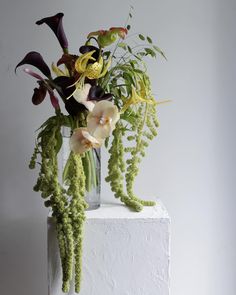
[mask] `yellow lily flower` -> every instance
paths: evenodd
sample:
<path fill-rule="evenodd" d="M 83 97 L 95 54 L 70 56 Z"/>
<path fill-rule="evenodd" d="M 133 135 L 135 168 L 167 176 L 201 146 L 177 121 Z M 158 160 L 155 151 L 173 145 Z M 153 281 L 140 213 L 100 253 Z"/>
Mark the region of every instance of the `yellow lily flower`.
<path fill-rule="evenodd" d="M 78 57 L 78 58 L 75 63 L 75 70 L 79 73 L 81 74 L 85 72 L 89 61 L 91 60 L 95 61 L 95 57 L 94 59 L 92 56 L 94 54 L 95 50 L 85 53 Z"/>
<path fill-rule="evenodd" d="M 155 104 L 156 102 L 152 99 L 147 99 L 146 97 L 146 93 L 145 88 L 142 88 L 140 91 L 140 94 L 143 95 L 144 95 L 144 97 L 140 96 L 136 91 L 135 87 L 132 84 L 132 88 L 131 95 L 125 103 L 121 110 L 121 113 L 123 113 L 133 104 L 141 103 L 143 102 L 151 104 Z M 142 86 L 144 87 L 144 85 Z"/>
<path fill-rule="evenodd" d="M 78 73 L 82 74 L 84 78 L 86 77 L 90 79 L 98 79 L 104 76 L 107 72 L 111 64 L 111 57 L 108 61 L 104 67 L 104 62 L 102 57 L 100 55 L 99 60 L 91 64 L 88 64 L 89 60 L 91 60 L 95 61 L 95 60 L 92 56 L 95 51 L 96 50 L 94 50 L 87 53 L 83 54 L 76 60 L 75 64 L 75 68 Z"/>
<path fill-rule="evenodd" d="M 67 68 L 65 68 L 65 71 L 63 71 L 53 63 L 52 62 L 52 67 L 51 65 L 52 70 L 58 78 L 60 76 L 65 76 L 69 77 L 69 72 Z"/>

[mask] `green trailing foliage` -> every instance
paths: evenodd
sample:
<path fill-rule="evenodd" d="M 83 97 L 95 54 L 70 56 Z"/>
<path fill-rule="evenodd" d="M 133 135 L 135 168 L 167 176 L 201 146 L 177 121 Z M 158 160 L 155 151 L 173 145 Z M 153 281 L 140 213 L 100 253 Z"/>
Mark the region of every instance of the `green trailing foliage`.
<path fill-rule="evenodd" d="M 83 234 L 83 225 L 85 218 L 85 211 L 87 204 L 84 199 L 85 191 L 85 176 L 82 161 L 84 155 L 80 155 L 71 153 L 64 171 L 63 178 L 68 188 L 66 191 L 58 179 L 58 163 L 57 156 L 62 143 L 61 127 L 64 126 L 71 126 L 72 121 L 70 117 L 59 114 L 46 121 L 41 127 L 34 152 L 29 165 L 31 169 L 35 168 L 37 159 L 41 158 L 39 176 L 33 190 L 41 192 L 41 196 L 45 201 L 45 206 L 51 208 L 52 216 L 55 220 L 61 260 L 63 275 L 63 284 L 62 289 L 65 293 L 69 292 L 70 284 L 72 279 L 73 265 L 75 269 L 75 289 L 77 293 L 80 290 L 81 272 L 82 242 Z"/>
<path fill-rule="evenodd" d="M 147 40 L 148 44 L 140 47 L 136 45 L 132 48 L 124 42 L 117 43 L 117 48 L 124 51 L 121 55 L 116 63 L 102 80 L 101 84 L 105 87 L 107 91 L 113 94 L 115 102 L 120 109 L 124 106 L 132 95 L 132 87 L 138 88 L 141 84 L 140 96 L 146 96 L 146 101 L 140 101 L 136 103 L 132 103 L 121 115 L 119 123 L 117 123 L 116 128 L 113 132 L 113 139 L 110 145 L 107 139 L 105 146 L 109 148 L 110 157 L 108 164 L 108 175 L 105 180 L 110 183 L 112 190 L 117 198 L 136 211 L 141 211 L 144 206 L 151 206 L 156 205 L 154 201 L 143 200 L 136 196 L 134 192 L 134 183 L 139 170 L 139 165 L 142 159 L 145 155 L 145 151 L 148 146 L 150 141 L 154 139 L 157 135 L 157 131 L 159 124 L 156 112 L 156 105 L 152 95 L 150 82 L 143 59 L 144 56 L 156 57 L 156 52 L 165 57 L 164 53 L 156 46 L 153 43 L 152 39 L 139 34 L 138 38 L 143 41 Z M 132 145 L 124 148 L 123 140 L 125 137 Z"/>

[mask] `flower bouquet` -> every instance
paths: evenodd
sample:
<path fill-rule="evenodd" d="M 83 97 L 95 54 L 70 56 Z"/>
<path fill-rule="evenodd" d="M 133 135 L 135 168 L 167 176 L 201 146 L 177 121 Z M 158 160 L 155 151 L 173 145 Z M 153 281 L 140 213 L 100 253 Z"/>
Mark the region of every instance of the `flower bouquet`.
<path fill-rule="evenodd" d="M 28 74 L 37 79 L 38 87 L 34 89 L 32 100 L 34 105 L 40 104 L 48 94 L 56 114 L 47 119 L 38 130 L 35 148 L 29 166 L 33 170 L 38 163 L 39 171 L 38 178 L 33 190 L 41 193 L 46 207 L 50 207 L 56 226 L 63 275 L 62 288 L 63 292 L 69 292 L 74 271 L 75 292 L 79 293 L 81 284 L 81 260 L 82 254 L 83 228 L 85 217 L 85 211 L 88 206 L 85 197 L 90 190 L 98 185 L 96 177 L 93 153 L 103 145 L 107 148 L 110 156 L 108 163 L 108 173 L 106 180 L 110 185 L 115 196 L 134 211 L 140 211 L 145 206 L 153 206 L 156 202 L 139 199 L 133 191 L 134 180 L 138 173 L 138 166 L 150 141 L 157 135 L 157 129 L 159 125 L 156 113 L 157 102 L 152 94 L 150 82 L 143 57 L 149 56 L 155 58 L 157 53 L 165 58 L 164 54 L 157 46 L 153 45 L 152 39 L 139 34 L 131 38 L 127 37 L 130 27 L 127 20 L 125 27 L 113 27 L 108 30 L 100 30 L 89 33 L 85 42 L 74 55 L 69 51 L 68 42 L 62 26 L 63 13 L 59 13 L 51 17 L 44 18 L 36 22 L 37 25 L 47 24 L 57 37 L 63 52 L 56 64 L 52 63 L 51 71 L 38 51 L 29 52 L 17 66 L 30 65 L 38 69 L 41 73 L 37 73 L 27 67 L 23 70 Z M 62 180 L 59 176 L 58 155 L 63 143 L 62 132 L 62 127 L 70 129 L 70 153 L 62 175 Z M 130 12 L 128 20 L 133 17 Z M 66 110 L 67 114 L 63 113 L 62 108 Z"/>

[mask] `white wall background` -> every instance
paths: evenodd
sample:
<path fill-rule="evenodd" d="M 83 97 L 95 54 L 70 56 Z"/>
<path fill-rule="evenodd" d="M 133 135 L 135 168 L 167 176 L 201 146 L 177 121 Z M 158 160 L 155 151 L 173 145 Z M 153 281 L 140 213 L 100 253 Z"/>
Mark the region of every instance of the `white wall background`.
<path fill-rule="evenodd" d="M 159 137 L 150 147 L 137 182 L 137 190 L 141 196 L 158 197 L 165 203 L 172 218 L 172 246 L 171 285 L 172 295 L 234 295 L 236 291 L 236 276 L 235 194 L 236 140 L 234 127 L 236 122 L 235 116 L 236 70 L 235 56 L 236 40 L 236 2 L 232 0 L 182 0 L 111 1 L 106 0 L 94 1 L 72 1 L 1 0 L 0 7 L 0 144 L 1 149 L 0 158 L 0 294 L 15 295 L 46 294 L 46 217 L 47 213 L 38 194 L 32 192 L 32 186 L 36 175 L 29 171 L 26 164 L 30 157 L 34 142 L 34 130 L 53 112 L 47 101 L 38 107 L 31 106 L 31 97 L 35 81 L 23 74 L 14 75 L 14 67 L 27 51 L 34 50 L 40 51 L 48 62 L 56 61 L 60 55 L 60 49 L 55 38 L 46 26 L 38 27 L 33 23 L 42 17 L 61 11 L 65 13 L 64 24 L 72 51 L 76 52 L 87 33 L 96 29 L 123 25 L 130 5 L 136 6 L 133 21 L 133 31 L 151 35 L 154 41 L 164 49 L 169 59 L 167 63 L 159 59 L 155 63 L 150 61 L 149 66 L 154 91 L 161 98 L 171 98 L 174 102 L 159 107 L 159 116 L 161 123 Z M 105 183 L 103 189 L 103 199 L 114 199 Z"/>

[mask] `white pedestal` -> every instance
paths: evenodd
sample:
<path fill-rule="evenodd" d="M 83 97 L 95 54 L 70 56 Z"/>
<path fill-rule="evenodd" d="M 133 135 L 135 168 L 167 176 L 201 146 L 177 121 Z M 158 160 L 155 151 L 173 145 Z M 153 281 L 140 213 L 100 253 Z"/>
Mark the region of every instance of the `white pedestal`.
<path fill-rule="evenodd" d="M 83 265 L 82 286 L 80 295 L 169 295 L 169 258 L 170 220 L 167 211 L 160 202 L 154 207 L 145 207 L 142 212 L 131 212 L 127 207 L 118 204 L 104 205 L 100 208 L 96 210 L 87 212 L 87 217 L 84 234 L 83 257 Z"/>

